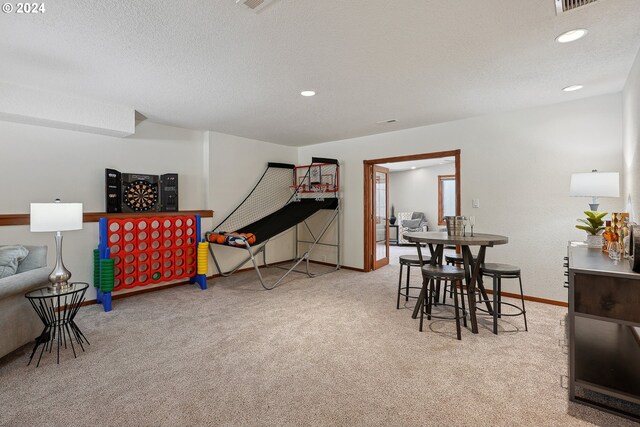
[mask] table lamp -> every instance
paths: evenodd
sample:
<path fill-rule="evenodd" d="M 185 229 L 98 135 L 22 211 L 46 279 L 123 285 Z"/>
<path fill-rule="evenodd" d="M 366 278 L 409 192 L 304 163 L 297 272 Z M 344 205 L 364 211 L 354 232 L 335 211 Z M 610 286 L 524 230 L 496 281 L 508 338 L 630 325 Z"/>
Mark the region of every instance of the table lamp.
<path fill-rule="evenodd" d="M 53 293 L 58 293 L 67 291 L 71 274 L 65 267 L 62 260 L 62 231 L 79 230 L 83 228 L 83 207 L 82 203 L 61 203 L 59 199 L 56 199 L 55 203 L 31 203 L 30 208 L 30 232 L 55 232 L 56 250 L 56 263 L 54 269 L 49 276 L 49 290 Z"/>
<path fill-rule="evenodd" d="M 599 172 L 593 169 L 590 173 L 575 173 L 571 175 L 570 192 L 570 196 L 575 197 L 592 197 L 592 203 L 589 204 L 591 211 L 597 211 L 599 206 L 598 197 L 619 197 L 619 173 L 615 172 Z"/>

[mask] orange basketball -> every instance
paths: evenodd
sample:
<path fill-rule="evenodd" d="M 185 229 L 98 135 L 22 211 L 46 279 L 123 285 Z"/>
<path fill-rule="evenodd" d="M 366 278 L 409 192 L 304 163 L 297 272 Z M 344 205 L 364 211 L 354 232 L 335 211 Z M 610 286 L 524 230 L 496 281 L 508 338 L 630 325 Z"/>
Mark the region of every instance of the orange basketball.
<path fill-rule="evenodd" d="M 225 235 L 221 234 L 220 234 L 216 236 L 216 243 L 219 244 L 224 244 L 225 242 Z"/>
<path fill-rule="evenodd" d="M 253 245 L 254 244 L 256 240 L 256 236 L 252 233 L 246 233 L 246 237 L 247 241 L 250 245 Z"/>

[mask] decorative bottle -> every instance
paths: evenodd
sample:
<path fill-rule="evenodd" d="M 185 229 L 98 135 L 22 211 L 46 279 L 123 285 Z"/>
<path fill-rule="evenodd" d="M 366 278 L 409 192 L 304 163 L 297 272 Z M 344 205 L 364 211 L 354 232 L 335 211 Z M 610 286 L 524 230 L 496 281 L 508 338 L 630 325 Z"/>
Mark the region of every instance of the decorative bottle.
<path fill-rule="evenodd" d="M 616 240 L 615 234 L 612 230 L 611 223 L 611 221 L 606 221 L 605 233 L 604 231 L 603 236 L 605 240 L 603 246 L 603 252 L 608 253 L 608 246 L 611 241 Z"/>

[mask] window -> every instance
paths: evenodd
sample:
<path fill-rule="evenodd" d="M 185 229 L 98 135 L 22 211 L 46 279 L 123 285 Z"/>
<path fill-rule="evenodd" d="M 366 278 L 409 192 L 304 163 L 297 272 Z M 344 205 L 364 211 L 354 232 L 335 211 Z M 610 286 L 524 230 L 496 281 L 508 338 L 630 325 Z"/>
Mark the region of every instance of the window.
<path fill-rule="evenodd" d="M 454 216 L 456 213 L 456 184 L 455 175 L 438 175 L 438 225 L 444 225 L 445 223 L 444 216 Z"/>

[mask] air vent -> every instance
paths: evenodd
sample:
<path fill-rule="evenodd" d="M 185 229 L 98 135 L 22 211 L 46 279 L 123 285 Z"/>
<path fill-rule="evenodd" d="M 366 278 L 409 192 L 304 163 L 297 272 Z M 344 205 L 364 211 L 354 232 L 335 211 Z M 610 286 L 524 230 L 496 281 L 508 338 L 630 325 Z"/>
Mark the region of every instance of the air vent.
<path fill-rule="evenodd" d="M 236 5 L 242 5 L 247 8 L 257 13 L 263 10 L 275 1 L 273 0 L 236 0 Z"/>
<path fill-rule="evenodd" d="M 555 0 L 556 10 L 557 14 L 558 14 L 579 8 L 598 1 L 599 0 Z"/>

